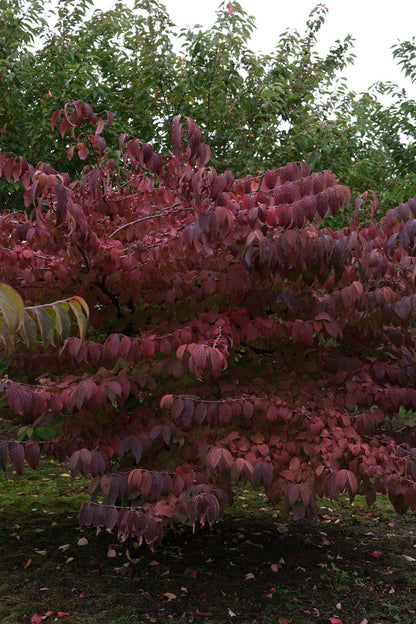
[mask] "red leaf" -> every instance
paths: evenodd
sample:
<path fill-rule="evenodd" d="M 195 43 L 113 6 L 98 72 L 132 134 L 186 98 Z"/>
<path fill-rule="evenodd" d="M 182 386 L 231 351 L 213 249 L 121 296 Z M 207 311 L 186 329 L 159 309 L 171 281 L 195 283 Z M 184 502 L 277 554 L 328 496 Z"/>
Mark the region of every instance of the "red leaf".
<path fill-rule="evenodd" d="M 58 227 L 65 222 L 67 213 L 67 203 L 68 201 L 67 190 L 61 181 L 57 178 L 54 185 L 56 200 L 56 212 L 57 216 L 56 225 Z"/>
<path fill-rule="evenodd" d="M 345 470 L 341 470 L 336 473 L 335 480 L 335 482 L 337 489 L 341 492 L 345 489 L 347 481 L 347 471 Z"/>
<path fill-rule="evenodd" d="M 179 422 L 184 406 L 184 402 L 182 398 L 178 397 L 174 400 L 171 410 L 171 416 L 173 421 L 175 422 Z"/>
<path fill-rule="evenodd" d="M 300 494 L 299 487 L 297 484 L 291 484 L 286 487 L 284 496 L 285 502 L 287 508 L 293 507 L 293 506 L 298 499 Z"/>
<path fill-rule="evenodd" d="M 377 560 L 382 554 L 382 552 L 380 551 L 373 551 L 372 553 L 372 557 L 376 558 Z"/>
<path fill-rule="evenodd" d="M 144 498 L 145 497 L 149 494 L 149 493 L 152 487 L 152 474 L 148 471 L 147 470 L 142 472 L 142 479 L 141 483 L 140 490 Z"/>
<path fill-rule="evenodd" d="M 55 126 L 57 121 L 61 119 L 61 111 L 59 110 L 57 110 L 52 114 L 50 124 L 52 131 L 54 130 Z"/>
<path fill-rule="evenodd" d="M 195 408 L 195 419 L 198 425 L 202 424 L 206 417 L 207 413 L 207 408 L 205 404 L 206 403 L 197 403 L 196 407 Z"/>
<path fill-rule="evenodd" d="M 248 480 L 250 479 L 254 469 L 252 464 L 244 459 L 242 458 L 237 458 L 236 463 L 236 468 L 238 472 L 244 479 Z"/>
<path fill-rule="evenodd" d="M 73 391 L 70 398 L 69 407 L 73 409 L 75 407 L 79 410 L 81 410 L 84 402 L 84 390 L 82 382 L 76 386 Z"/>
<path fill-rule="evenodd" d="M 405 320 L 410 317 L 411 309 L 411 297 L 404 297 L 394 304 L 394 311 L 400 319 Z"/>
<path fill-rule="evenodd" d="M 76 451 L 70 456 L 69 461 L 69 467 L 71 474 L 72 478 L 74 478 L 78 472 L 81 464 L 81 461 L 80 450 Z"/>
<path fill-rule="evenodd" d="M 159 343 L 159 349 L 161 354 L 165 357 L 167 357 L 170 353 L 172 349 L 171 346 L 170 342 L 166 338 L 162 338 Z"/>
<path fill-rule="evenodd" d="M 105 527 L 109 532 L 113 529 L 116 524 L 118 520 L 118 511 L 116 507 L 111 507 L 107 506 L 106 509 L 106 514 Z"/>
<path fill-rule="evenodd" d="M 218 407 L 218 419 L 219 419 L 221 423 L 226 424 L 231 420 L 232 415 L 232 411 L 231 406 L 227 403 L 221 403 Z"/>
<path fill-rule="evenodd" d="M 142 469 L 135 469 L 129 472 L 128 479 L 128 489 L 130 494 L 134 495 L 140 492 L 141 485 L 142 481 Z"/>
<path fill-rule="evenodd" d="M 185 430 L 189 429 L 192 423 L 192 418 L 194 410 L 194 402 L 188 398 L 183 401 L 183 409 L 181 413 L 180 420 L 181 420 L 182 426 Z"/>
<path fill-rule="evenodd" d="M 337 500 L 339 496 L 340 492 L 339 488 L 337 486 L 337 475 L 338 474 L 334 473 L 329 477 L 328 484 L 328 488 L 329 498 L 332 500 Z"/>
<path fill-rule="evenodd" d="M 39 465 L 40 457 L 40 452 L 39 443 L 32 441 L 28 441 L 25 446 L 25 457 L 28 464 L 33 470 Z"/>
<path fill-rule="evenodd" d="M 207 468 L 211 471 L 217 470 L 221 473 L 230 471 L 233 465 L 234 461 L 232 456 L 230 452 L 226 449 L 218 447 L 212 447 L 208 453 L 206 458 L 206 462 Z"/>
<path fill-rule="evenodd" d="M 121 443 L 119 447 L 118 453 L 121 459 L 125 454 L 125 453 L 131 450 L 135 458 L 137 463 L 139 462 L 142 454 L 143 448 L 142 441 L 138 438 L 134 436 L 127 436 Z"/>
<path fill-rule="evenodd" d="M 149 337 L 145 337 L 142 341 L 142 353 L 144 358 L 150 358 L 155 354 L 156 348 L 155 341 Z"/>
<path fill-rule="evenodd" d="M 29 413 L 32 405 L 32 391 L 26 386 L 14 382 L 8 381 L 6 388 L 6 395 L 9 407 L 14 412 L 24 417 Z"/>
<path fill-rule="evenodd" d="M 152 476 L 152 482 L 150 490 L 148 496 L 150 500 L 158 500 L 160 497 L 163 489 L 164 481 L 163 475 L 160 473 L 154 473 Z"/>
<path fill-rule="evenodd" d="M 87 156 L 88 158 L 89 151 L 85 144 L 83 143 L 81 143 L 77 146 L 78 150 L 78 156 L 80 160 L 86 160 Z"/>
<path fill-rule="evenodd" d="M 109 475 L 102 475 L 100 479 L 100 486 L 102 493 L 103 491 L 104 496 L 108 497 L 110 492 L 111 486 L 111 479 Z"/>
<path fill-rule="evenodd" d="M 104 344 L 104 348 L 103 353 L 105 358 L 109 359 L 110 361 L 115 360 L 118 355 L 120 348 L 120 339 L 119 335 L 115 333 L 110 335 L 107 339 Z"/>
<path fill-rule="evenodd" d="M 180 114 L 174 117 L 172 124 L 172 142 L 174 154 L 177 159 L 182 162 L 183 158 L 183 154 L 182 139 L 183 135 L 182 131 L 181 116 Z"/>
<path fill-rule="evenodd" d="M 174 494 L 178 497 L 183 490 L 185 486 L 185 484 L 184 480 L 182 476 L 176 474 L 173 478 L 172 487 Z"/>
<path fill-rule="evenodd" d="M 24 449 L 21 444 L 17 442 L 13 442 L 10 446 L 9 451 L 9 455 L 11 463 L 13 467 L 18 475 L 22 474 L 22 472 L 24 461 Z"/>

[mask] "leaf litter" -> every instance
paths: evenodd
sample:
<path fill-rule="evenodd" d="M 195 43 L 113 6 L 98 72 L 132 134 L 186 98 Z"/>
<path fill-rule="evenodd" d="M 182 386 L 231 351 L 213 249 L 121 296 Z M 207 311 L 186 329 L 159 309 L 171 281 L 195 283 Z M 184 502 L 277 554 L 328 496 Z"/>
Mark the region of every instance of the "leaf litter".
<path fill-rule="evenodd" d="M 5 507 L 0 535 L 2 544 L 6 544 L 14 532 L 18 536 L 12 548 L 0 548 L 0 570 L 3 579 L 2 592 L 8 599 L 0 601 L 0 619 L 15 624 L 69 619 L 72 624 L 102 624 L 109 621 L 121 624 L 126 617 L 142 622 L 197 623 L 209 616 L 213 621 L 261 624 L 266 616 L 272 621 L 308 624 L 313 621 L 328 622 L 338 619 L 344 624 L 379 621 L 386 612 L 399 617 L 401 624 L 413 624 L 416 619 L 414 597 L 416 582 L 414 573 L 416 536 L 416 520 L 411 516 L 398 517 L 382 507 L 348 506 L 333 505 L 323 510 L 321 519 L 315 526 L 304 522 L 287 524 L 276 509 L 261 510 L 263 497 L 257 497 L 249 490 L 239 507 L 238 495 L 232 515 L 226 516 L 211 529 L 168 531 L 163 547 L 153 552 L 134 543 L 116 544 L 112 534 L 95 536 L 92 531 L 81 537 L 75 520 L 76 506 L 61 513 L 56 509 L 53 524 L 45 525 L 45 505 L 39 504 L 39 511 L 31 512 L 28 524 L 18 520 L 14 506 Z M 17 592 L 11 589 L 17 585 L 22 589 Z"/>

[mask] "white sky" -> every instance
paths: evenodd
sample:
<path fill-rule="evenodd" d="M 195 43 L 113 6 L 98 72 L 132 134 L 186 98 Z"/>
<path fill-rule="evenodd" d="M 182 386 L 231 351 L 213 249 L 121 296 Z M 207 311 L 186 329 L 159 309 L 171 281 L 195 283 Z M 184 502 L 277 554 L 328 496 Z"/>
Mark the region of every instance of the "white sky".
<path fill-rule="evenodd" d="M 416 99 L 416 85 L 405 79 L 392 57 L 390 47 L 399 41 L 410 39 L 416 35 L 416 0 L 323 0 L 329 11 L 325 23 L 318 35 L 319 52 L 323 53 L 338 39 L 342 39 L 349 33 L 355 38 L 354 52 L 356 56 L 355 66 L 345 73 L 350 88 L 357 91 L 367 90 L 370 85 L 379 80 L 396 82 Z M 255 17 L 257 29 L 252 40 L 253 49 L 267 52 L 273 49 L 279 35 L 287 28 L 294 28 L 303 32 L 309 12 L 320 2 L 313 0 L 240 0 L 241 7 L 249 14 Z M 196 22 L 209 27 L 215 20 L 215 12 L 220 4 L 220 0 L 162 0 L 168 10 L 173 22 L 178 26 L 193 26 Z"/>

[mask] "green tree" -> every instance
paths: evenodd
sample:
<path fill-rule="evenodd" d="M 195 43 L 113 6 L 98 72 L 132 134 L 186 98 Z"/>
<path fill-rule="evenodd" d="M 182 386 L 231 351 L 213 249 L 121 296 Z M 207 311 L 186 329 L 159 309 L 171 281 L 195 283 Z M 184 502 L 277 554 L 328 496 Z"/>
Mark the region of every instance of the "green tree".
<path fill-rule="evenodd" d="M 120 132 L 127 132 L 162 149 L 169 146 L 171 121 L 179 113 L 194 118 L 211 147 L 213 166 L 220 171 L 228 168 L 242 176 L 290 161 L 306 160 L 314 170 L 331 169 L 356 195 L 370 188 L 385 199 L 387 208 L 408 196 L 413 180 L 414 148 L 409 145 L 410 123 L 408 119 L 410 101 L 402 95 L 391 105 L 382 105 L 377 97 L 391 87 L 385 85 L 361 95 L 350 92 L 342 75 L 344 68 L 353 62 L 353 39 L 349 35 L 334 44 L 325 56 L 317 52 L 319 31 L 325 25 L 326 7 L 318 4 L 307 19 L 304 33 L 289 30 L 276 37 L 276 46 L 270 54 L 255 53 L 250 48 L 250 37 L 256 24 L 237 2 L 220 4 L 215 22 L 211 28 L 195 27 L 179 31 L 172 22 L 163 4 L 157 0 L 136 0 L 132 9 L 118 2 L 108 11 L 94 10 L 91 0 L 58 0 L 55 9 L 44 9 L 36 2 L 1 0 L 0 110 L 1 150 L 24 155 L 32 162 L 47 161 L 58 170 L 66 169 L 71 174 L 78 174 L 84 164 L 76 156 L 68 166 L 65 145 L 45 120 L 68 100 L 78 99 L 88 102 L 96 111 L 111 110 L 116 118 L 107 136 L 111 145 Z M 3 183 L 2 199 L 10 206 L 18 199 Z M 403 44 L 402 55 L 395 51 L 400 63 L 412 50 Z"/>

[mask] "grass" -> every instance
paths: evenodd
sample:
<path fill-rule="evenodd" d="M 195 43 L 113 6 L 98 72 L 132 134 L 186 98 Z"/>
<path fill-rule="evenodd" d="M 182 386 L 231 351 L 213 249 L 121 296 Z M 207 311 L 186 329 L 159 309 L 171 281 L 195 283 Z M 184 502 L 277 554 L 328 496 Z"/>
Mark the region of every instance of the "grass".
<path fill-rule="evenodd" d="M 414 515 L 397 516 L 383 497 L 370 510 L 359 497 L 352 507 L 345 501 L 335 505 L 324 504 L 318 524 L 285 523 L 276 510 L 271 508 L 263 495 L 248 488 L 239 490 L 235 504 L 212 529 L 168 531 L 161 547 L 154 554 L 146 548 L 137 548 L 134 542 L 118 544 L 115 536 L 78 527 L 76 517 L 81 502 L 87 499 L 86 481 L 79 477 L 72 486 L 63 465 L 44 461 L 37 471 L 26 470 L 22 476 L 0 476 L 0 624 L 27 624 L 36 612 L 48 623 L 56 621 L 74 624 L 166 624 L 226 623 L 263 624 L 304 624 L 327 622 L 336 617 L 344 624 L 359 624 L 366 620 L 371 624 L 416 624 L 416 520 Z"/>

